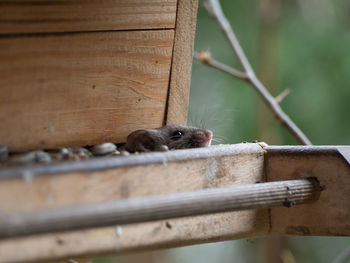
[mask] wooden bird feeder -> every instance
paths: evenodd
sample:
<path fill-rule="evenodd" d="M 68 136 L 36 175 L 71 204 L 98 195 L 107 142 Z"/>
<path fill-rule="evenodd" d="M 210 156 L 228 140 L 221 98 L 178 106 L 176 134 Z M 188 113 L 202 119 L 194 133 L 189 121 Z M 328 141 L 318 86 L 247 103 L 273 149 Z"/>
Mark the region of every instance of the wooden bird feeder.
<path fill-rule="evenodd" d="M 239 144 L 118 157 L 104 157 L 82 161 L 0 168 L 0 262 L 35 262 L 172 247 L 266 235 L 273 232 L 288 235 L 321 235 L 350 236 L 350 146 L 268 146 L 258 143 Z M 85 146 L 110 141 L 117 143 L 124 141 L 129 132 L 136 129 L 157 127 L 167 124 L 186 124 L 193 43 L 196 20 L 197 0 L 168 0 L 146 1 L 137 0 L 65 1 L 24 0 L 4 3 L 0 10 L 0 143 L 8 146 L 11 152 L 74 146 Z M 275 184 L 255 184 L 261 182 L 280 182 Z M 202 198 L 209 202 L 206 207 Z"/>
<path fill-rule="evenodd" d="M 134 129 L 159 127 L 165 124 L 186 124 L 194 35 L 196 23 L 197 1 L 169 0 L 146 1 L 134 0 L 112 0 L 80 2 L 72 1 L 59 1 L 55 2 L 37 0 L 33 1 L 8 2 L 0 7 L 0 84 L 1 90 L 0 99 L 1 143 L 6 144 L 12 152 L 37 149 L 48 149 L 66 146 L 85 146 L 109 141 L 116 142 L 124 142 L 127 135 Z"/>

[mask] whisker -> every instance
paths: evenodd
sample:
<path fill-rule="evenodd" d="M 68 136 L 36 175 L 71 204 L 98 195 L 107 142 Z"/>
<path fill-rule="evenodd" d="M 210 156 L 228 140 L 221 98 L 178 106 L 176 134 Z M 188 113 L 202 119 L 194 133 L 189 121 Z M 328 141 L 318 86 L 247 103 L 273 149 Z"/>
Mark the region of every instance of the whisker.
<path fill-rule="evenodd" d="M 223 143 L 226 141 L 224 139 L 218 138 L 214 138 L 211 140 L 219 143 Z"/>
<path fill-rule="evenodd" d="M 224 141 L 226 140 L 226 137 L 214 134 L 213 138 L 214 137 L 216 139 Z"/>

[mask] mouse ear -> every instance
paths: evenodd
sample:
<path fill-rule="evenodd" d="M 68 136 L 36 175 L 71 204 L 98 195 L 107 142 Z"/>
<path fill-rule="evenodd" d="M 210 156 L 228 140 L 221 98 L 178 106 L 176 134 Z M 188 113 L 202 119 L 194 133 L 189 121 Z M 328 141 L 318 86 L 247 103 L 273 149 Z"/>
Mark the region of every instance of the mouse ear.
<path fill-rule="evenodd" d="M 128 135 L 127 140 L 125 147 L 126 150 L 132 153 L 137 151 L 141 152 L 154 151 L 155 146 L 155 142 L 149 130 L 137 130 Z"/>

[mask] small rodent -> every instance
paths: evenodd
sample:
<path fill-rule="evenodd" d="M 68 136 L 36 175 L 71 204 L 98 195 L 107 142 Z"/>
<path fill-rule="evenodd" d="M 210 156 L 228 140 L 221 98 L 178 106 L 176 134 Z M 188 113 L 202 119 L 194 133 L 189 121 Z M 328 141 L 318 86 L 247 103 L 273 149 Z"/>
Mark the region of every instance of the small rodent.
<path fill-rule="evenodd" d="M 210 145 L 212 138 L 212 131 L 190 126 L 172 125 L 168 125 L 160 128 L 154 129 L 142 129 L 134 131 L 128 135 L 126 144 L 125 149 L 129 152 L 144 152 L 153 151 L 157 150 L 160 146 L 165 145 L 170 149 L 181 149 L 192 148 L 205 147 Z"/>

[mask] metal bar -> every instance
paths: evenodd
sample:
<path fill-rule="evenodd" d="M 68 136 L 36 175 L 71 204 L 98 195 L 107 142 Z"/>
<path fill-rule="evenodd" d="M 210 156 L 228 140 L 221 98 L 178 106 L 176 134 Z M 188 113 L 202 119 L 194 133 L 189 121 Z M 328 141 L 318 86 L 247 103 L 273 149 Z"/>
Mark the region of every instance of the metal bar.
<path fill-rule="evenodd" d="M 277 206 L 286 206 L 288 207 L 318 199 L 319 194 L 321 189 L 317 179 L 307 179 L 245 185 L 231 187 L 210 189 L 197 191 L 130 199 L 112 202 L 87 205 L 52 210 L 48 210 L 4 216 L 0 216 L 0 238 L 4 238 L 51 232 L 73 230 L 88 228 L 135 223 L 145 222 L 157 220 L 221 212 L 236 211 L 250 209 L 259 209 Z"/>

